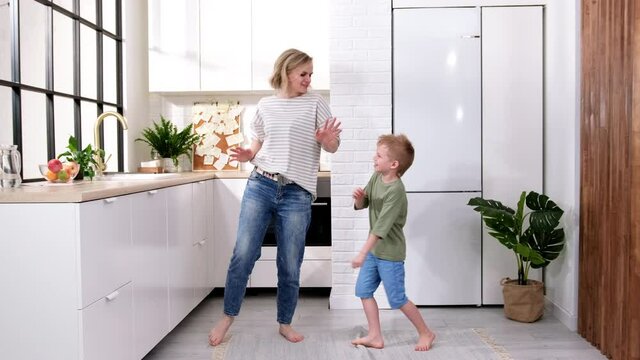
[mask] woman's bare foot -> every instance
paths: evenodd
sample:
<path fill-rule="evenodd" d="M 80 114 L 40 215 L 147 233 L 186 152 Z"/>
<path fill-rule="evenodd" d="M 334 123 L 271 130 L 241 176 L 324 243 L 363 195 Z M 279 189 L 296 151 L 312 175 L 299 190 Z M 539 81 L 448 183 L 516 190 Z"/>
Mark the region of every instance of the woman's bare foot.
<path fill-rule="evenodd" d="M 369 336 L 358 338 L 357 338 L 351 341 L 352 344 L 356 346 L 361 345 L 367 347 L 378 349 L 382 349 L 384 346 L 384 342 L 382 337 L 380 336 L 371 336 L 367 335 Z"/>
<path fill-rule="evenodd" d="M 301 334 L 295 331 L 291 326 L 292 325 L 284 324 L 280 324 L 279 327 L 279 332 L 284 338 L 293 343 L 301 342 L 304 338 L 305 337 Z"/>
<path fill-rule="evenodd" d="M 430 350 L 434 341 L 436 336 L 434 332 L 430 332 L 426 334 L 420 334 L 418 342 L 415 347 L 415 351 L 425 351 Z"/>
<path fill-rule="evenodd" d="M 219 345 L 223 340 L 229 328 L 233 322 L 234 318 L 230 316 L 224 315 L 216 324 L 214 328 L 210 330 L 209 337 L 209 344 L 213 346 Z"/>

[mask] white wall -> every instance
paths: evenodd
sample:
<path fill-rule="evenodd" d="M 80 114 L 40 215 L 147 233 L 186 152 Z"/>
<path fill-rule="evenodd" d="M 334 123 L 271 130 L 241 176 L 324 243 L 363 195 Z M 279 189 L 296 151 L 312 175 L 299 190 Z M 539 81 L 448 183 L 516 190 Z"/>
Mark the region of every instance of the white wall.
<path fill-rule="evenodd" d="M 365 185 L 372 171 L 372 157 L 378 135 L 391 132 L 391 0 L 331 0 L 331 45 L 330 49 L 331 73 L 331 104 L 333 112 L 343 123 L 342 146 L 332 159 L 333 285 L 330 302 L 332 308 L 360 308 L 360 302 L 354 296 L 356 273 L 350 266 L 350 260 L 359 250 L 369 232 L 366 212 L 355 212 L 352 208 L 351 193 L 354 187 Z M 395 0 L 395 6 L 457 6 L 516 5 L 545 5 L 546 28 L 545 47 L 545 192 L 565 210 L 564 225 L 567 236 L 567 248 L 562 257 L 551 264 L 546 273 L 547 297 L 557 317 L 573 331 L 577 327 L 577 290 L 579 187 L 578 153 L 579 149 L 578 104 L 579 87 L 577 77 L 579 35 L 577 22 L 579 1 L 523 0 L 500 1 L 476 0 Z"/>
<path fill-rule="evenodd" d="M 148 114 L 149 95 L 148 86 L 148 55 L 147 0 L 139 0 L 135 1 L 123 1 L 123 36 L 124 40 L 123 49 L 124 74 L 123 78 L 124 88 L 124 114 L 127 119 L 129 128 L 124 133 L 124 163 L 125 171 L 136 171 L 141 161 L 149 160 L 149 150 L 146 144 L 134 140 L 140 136 L 143 129 L 151 124 Z"/>

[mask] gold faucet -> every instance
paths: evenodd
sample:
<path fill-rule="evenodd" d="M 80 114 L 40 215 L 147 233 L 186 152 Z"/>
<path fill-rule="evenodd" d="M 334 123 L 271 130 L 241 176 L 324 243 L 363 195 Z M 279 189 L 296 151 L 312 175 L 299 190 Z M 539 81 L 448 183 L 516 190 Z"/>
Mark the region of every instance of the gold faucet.
<path fill-rule="evenodd" d="M 101 150 L 100 143 L 99 128 L 104 119 L 110 116 L 114 116 L 121 123 L 124 130 L 128 129 L 128 125 L 127 121 L 124 116 L 116 112 L 111 111 L 107 111 L 98 116 L 95 123 L 94 128 L 94 146 L 96 151 Z M 106 169 L 106 164 L 110 158 L 111 154 L 105 161 L 102 154 L 98 153 L 97 155 L 94 155 L 94 160 L 95 158 L 97 164 L 96 175 L 101 175 Z"/>

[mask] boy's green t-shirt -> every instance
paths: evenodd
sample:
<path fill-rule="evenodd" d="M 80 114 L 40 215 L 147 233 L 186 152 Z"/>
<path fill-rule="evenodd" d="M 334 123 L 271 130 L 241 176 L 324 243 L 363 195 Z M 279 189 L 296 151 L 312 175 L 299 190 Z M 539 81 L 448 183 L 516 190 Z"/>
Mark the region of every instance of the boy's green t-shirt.
<path fill-rule="evenodd" d="M 366 196 L 364 206 L 369 208 L 370 233 L 372 233 L 380 238 L 372 250 L 373 255 L 384 260 L 397 261 L 404 261 L 406 257 L 406 250 L 405 237 L 403 232 L 403 228 L 406 222 L 408 203 L 404 185 L 400 179 L 387 184 L 382 181 L 382 176 L 378 173 L 374 173 L 365 188 Z"/>

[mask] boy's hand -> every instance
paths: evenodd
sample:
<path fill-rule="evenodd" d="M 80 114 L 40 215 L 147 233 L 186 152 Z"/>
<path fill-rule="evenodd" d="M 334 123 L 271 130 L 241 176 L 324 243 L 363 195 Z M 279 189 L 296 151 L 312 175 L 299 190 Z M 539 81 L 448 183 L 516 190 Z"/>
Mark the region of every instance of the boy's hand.
<path fill-rule="evenodd" d="M 230 159 L 232 160 L 236 160 L 240 162 L 246 162 L 252 159 L 253 157 L 253 151 L 249 148 L 235 147 L 229 149 L 230 155 Z"/>
<path fill-rule="evenodd" d="M 356 257 L 353 258 L 351 263 L 353 269 L 361 267 L 364 262 L 365 258 L 366 258 L 366 254 L 359 253 Z"/>
<path fill-rule="evenodd" d="M 354 205 L 356 209 L 362 209 L 364 206 L 364 201 L 366 197 L 366 192 L 361 188 L 356 188 L 353 193 Z"/>

